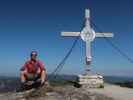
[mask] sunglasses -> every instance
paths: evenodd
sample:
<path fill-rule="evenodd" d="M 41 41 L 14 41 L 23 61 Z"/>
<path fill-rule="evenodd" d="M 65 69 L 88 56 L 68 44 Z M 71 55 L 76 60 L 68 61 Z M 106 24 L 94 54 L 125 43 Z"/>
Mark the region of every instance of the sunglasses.
<path fill-rule="evenodd" d="M 37 56 L 37 54 L 31 54 L 31 56 Z"/>

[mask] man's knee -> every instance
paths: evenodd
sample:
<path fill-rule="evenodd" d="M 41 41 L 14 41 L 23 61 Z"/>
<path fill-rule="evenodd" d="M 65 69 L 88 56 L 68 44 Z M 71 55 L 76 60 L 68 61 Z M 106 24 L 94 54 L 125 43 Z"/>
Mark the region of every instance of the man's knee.
<path fill-rule="evenodd" d="M 27 71 L 21 71 L 20 74 L 21 81 L 22 83 L 26 82 L 26 79 Z"/>
<path fill-rule="evenodd" d="M 27 71 L 21 71 L 20 74 L 22 76 L 24 76 L 28 74 Z"/>
<path fill-rule="evenodd" d="M 39 68 L 38 67 L 37 74 L 41 74 L 41 69 Z"/>

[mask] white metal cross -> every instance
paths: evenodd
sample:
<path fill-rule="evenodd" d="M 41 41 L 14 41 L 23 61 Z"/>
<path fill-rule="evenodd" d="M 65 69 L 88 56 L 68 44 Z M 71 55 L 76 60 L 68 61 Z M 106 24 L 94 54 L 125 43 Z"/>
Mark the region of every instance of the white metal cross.
<path fill-rule="evenodd" d="M 90 71 L 90 65 L 92 60 L 91 53 L 91 43 L 95 38 L 96 37 L 113 37 L 113 33 L 96 33 L 92 28 L 90 22 L 91 22 L 90 19 L 90 11 L 91 10 L 87 9 L 85 11 L 85 23 L 83 24 L 85 24 L 81 32 L 61 32 L 61 36 L 70 36 L 68 37 L 72 36 L 70 37 L 80 36 L 82 40 L 86 43 L 86 58 L 85 56 L 86 62 L 86 67 L 87 65 L 86 70 L 89 71 Z"/>

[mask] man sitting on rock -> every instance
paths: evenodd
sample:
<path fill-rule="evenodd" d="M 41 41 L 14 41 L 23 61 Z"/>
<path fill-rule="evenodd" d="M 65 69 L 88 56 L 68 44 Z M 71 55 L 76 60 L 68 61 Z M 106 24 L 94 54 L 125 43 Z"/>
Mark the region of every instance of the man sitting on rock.
<path fill-rule="evenodd" d="M 36 51 L 32 51 L 30 55 L 30 59 L 31 60 L 27 61 L 26 62 L 22 67 L 20 71 L 22 71 L 20 73 L 20 77 L 22 85 L 23 86 L 33 86 L 37 84 L 39 84 L 39 86 L 44 85 L 46 78 L 46 73 L 43 63 L 38 60 L 37 59 L 37 52 Z"/>

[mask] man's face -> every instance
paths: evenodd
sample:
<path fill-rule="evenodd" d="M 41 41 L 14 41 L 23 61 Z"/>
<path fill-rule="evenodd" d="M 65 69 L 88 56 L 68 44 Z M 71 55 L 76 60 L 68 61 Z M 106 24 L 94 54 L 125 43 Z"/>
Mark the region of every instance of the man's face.
<path fill-rule="evenodd" d="M 31 54 L 31 60 L 36 60 L 37 56 L 36 54 Z"/>

